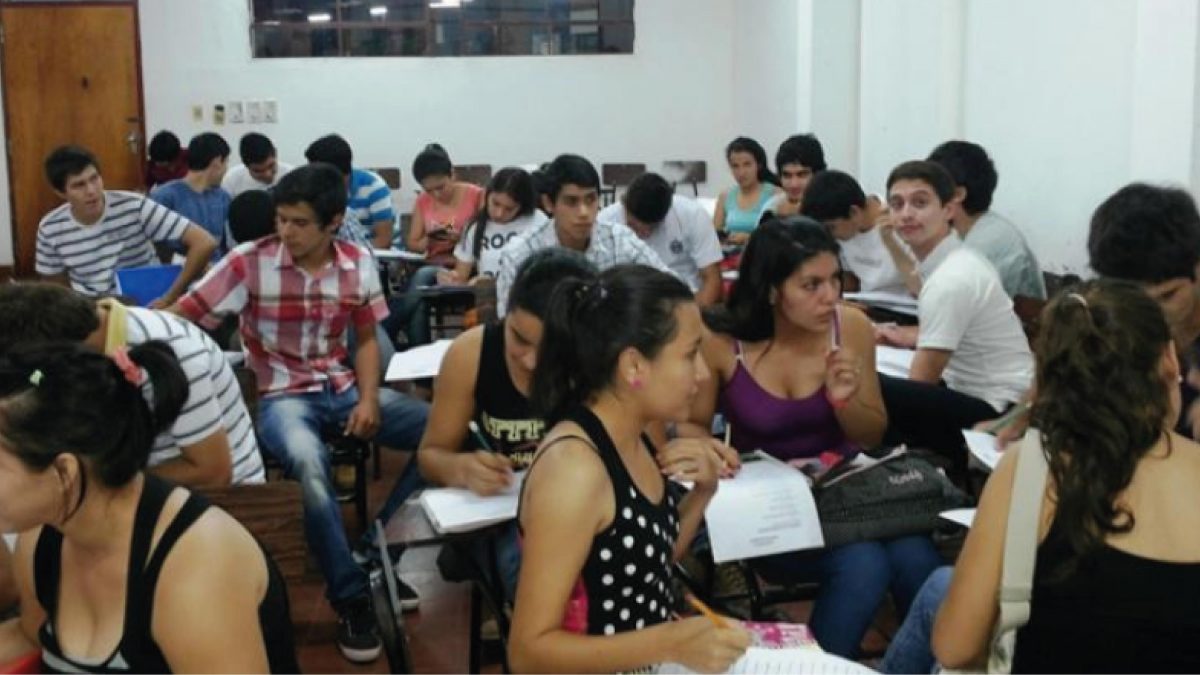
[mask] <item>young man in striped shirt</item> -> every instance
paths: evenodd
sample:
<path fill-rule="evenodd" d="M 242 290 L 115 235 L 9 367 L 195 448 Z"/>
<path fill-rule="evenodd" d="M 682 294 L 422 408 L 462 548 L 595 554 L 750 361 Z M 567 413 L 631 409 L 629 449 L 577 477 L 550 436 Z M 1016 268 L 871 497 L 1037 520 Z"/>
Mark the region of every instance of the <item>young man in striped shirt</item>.
<path fill-rule="evenodd" d="M 189 381 L 189 393 L 184 408 L 172 426 L 156 438 L 149 460 L 150 471 L 175 483 L 195 487 L 221 486 L 264 482 L 265 475 L 251 419 L 232 370 L 224 353 L 207 335 L 192 324 L 166 312 L 120 305 L 111 300 L 93 300 L 59 285 L 44 283 L 25 283 L 0 286 L 0 354 L 21 343 L 63 340 L 83 343 L 110 354 L 122 345 L 131 347 L 153 340 L 165 342 L 174 352 Z"/>
<path fill-rule="evenodd" d="M 92 152 L 77 146 L 62 146 L 46 158 L 45 173 L 56 194 L 67 202 L 46 215 L 39 225 L 36 244 L 36 270 L 45 280 L 69 286 L 90 297 L 116 293 L 116 270 L 154 265 L 158 263 L 151 242 L 181 242 L 187 254 L 182 271 L 168 291 L 150 306 L 160 308 L 171 305 L 204 270 L 217 246 L 217 241 L 201 227 L 138 193 L 105 190 L 98 163 Z"/>
<path fill-rule="evenodd" d="M 343 176 L 348 194 L 348 209 L 361 225 L 363 235 L 370 238 L 375 248 L 388 249 L 392 247 L 393 231 L 396 219 L 390 188 L 378 174 L 365 169 L 352 168 L 352 149 L 346 140 L 337 134 L 331 134 L 315 140 L 306 150 L 305 155 L 308 162 L 321 162 L 333 165 Z"/>
<path fill-rule="evenodd" d="M 340 616 L 337 644 L 346 658 L 358 662 L 374 660 L 381 650 L 366 571 L 354 561 L 341 519 L 322 433 L 332 431 L 375 441 L 387 447 L 417 449 L 429 412 L 427 404 L 379 386 L 381 369 L 375 326 L 387 313 L 376 265 L 366 249 L 334 238 L 347 206 L 343 179 L 335 167 L 318 163 L 301 167 L 286 175 L 274 189 L 277 234 L 234 247 L 173 309 L 189 319 L 212 326 L 228 314 L 239 314 L 248 365 L 257 373 L 261 397 L 258 430 L 264 446 L 302 486 L 307 538 L 325 576 L 328 598 Z M 353 323 L 358 336 L 353 369 L 347 367 L 346 330 Z M 415 474 L 415 461 L 405 471 Z"/>

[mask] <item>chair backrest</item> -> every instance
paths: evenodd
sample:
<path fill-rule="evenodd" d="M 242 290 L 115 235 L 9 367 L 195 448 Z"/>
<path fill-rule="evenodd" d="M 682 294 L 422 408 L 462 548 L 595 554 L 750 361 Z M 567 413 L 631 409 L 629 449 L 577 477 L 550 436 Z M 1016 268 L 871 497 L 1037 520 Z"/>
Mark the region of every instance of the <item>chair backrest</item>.
<path fill-rule="evenodd" d="M 697 184 L 707 182 L 707 165 L 705 160 L 686 161 L 664 161 L 662 169 L 664 178 L 671 182 Z"/>
<path fill-rule="evenodd" d="M 646 165 L 643 163 L 606 163 L 601 166 L 602 183 L 608 186 L 624 186 L 628 185 L 636 178 L 646 172 Z"/>
<path fill-rule="evenodd" d="M 381 177 L 391 190 L 398 190 L 401 185 L 401 174 L 399 168 L 390 167 L 385 168 L 375 168 L 369 169 Z"/>
<path fill-rule="evenodd" d="M 474 184 L 480 187 L 486 188 L 493 175 L 492 165 L 488 164 L 477 164 L 475 165 L 459 165 L 454 167 L 455 177 L 459 180 Z"/>
<path fill-rule="evenodd" d="M 197 491 L 236 519 L 253 535 L 257 538 L 276 563 L 285 581 L 291 583 L 313 578 L 314 567 L 310 565 L 305 536 L 301 488 L 297 481 L 279 480 L 256 485 L 238 485 L 216 488 L 202 488 Z"/>

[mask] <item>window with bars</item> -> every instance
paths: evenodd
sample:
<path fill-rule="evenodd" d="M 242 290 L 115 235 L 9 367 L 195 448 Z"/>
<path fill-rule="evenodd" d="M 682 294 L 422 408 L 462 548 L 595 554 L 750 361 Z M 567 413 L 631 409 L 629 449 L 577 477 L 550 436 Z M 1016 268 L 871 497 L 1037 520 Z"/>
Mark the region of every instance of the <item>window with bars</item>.
<path fill-rule="evenodd" d="M 251 40 L 255 58 L 362 56 L 470 56 L 612 54 L 633 54 L 634 37 L 633 0 L 250 0 L 252 13 Z"/>

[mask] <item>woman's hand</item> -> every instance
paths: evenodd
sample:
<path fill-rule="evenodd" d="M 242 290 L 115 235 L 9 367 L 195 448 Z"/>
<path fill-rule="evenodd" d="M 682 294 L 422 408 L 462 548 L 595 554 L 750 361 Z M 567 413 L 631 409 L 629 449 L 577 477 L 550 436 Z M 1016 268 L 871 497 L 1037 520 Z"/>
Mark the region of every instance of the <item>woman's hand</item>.
<path fill-rule="evenodd" d="M 663 474 L 678 482 L 690 482 L 694 484 L 693 489 L 710 493 L 715 492 L 719 478 L 726 468 L 739 466 L 736 451 L 713 439 L 693 438 L 680 438 L 670 442 L 658 452 L 657 461 Z"/>
<path fill-rule="evenodd" d="M 677 621 L 672 626 L 679 635 L 669 655 L 671 661 L 683 665 L 696 672 L 707 673 L 725 673 L 735 661 L 742 656 L 751 643 L 751 635 L 734 619 L 724 618 L 727 627 L 718 627 L 708 617 L 696 616 Z"/>
<path fill-rule="evenodd" d="M 862 360 L 850 349 L 844 346 L 830 352 L 827 357 L 827 363 L 825 379 L 826 392 L 829 399 L 836 402 L 847 402 L 856 395 L 860 387 L 862 376 Z"/>

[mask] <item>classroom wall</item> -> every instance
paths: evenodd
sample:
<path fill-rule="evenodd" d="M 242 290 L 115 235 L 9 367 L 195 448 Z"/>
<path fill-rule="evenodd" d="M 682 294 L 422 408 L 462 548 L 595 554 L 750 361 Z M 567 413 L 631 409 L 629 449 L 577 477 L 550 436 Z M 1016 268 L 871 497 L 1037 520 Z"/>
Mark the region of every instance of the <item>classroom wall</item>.
<path fill-rule="evenodd" d="M 721 146 L 734 127 L 734 106 L 729 95 L 734 69 L 733 3 L 726 0 L 704 0 L 705 10 L 697 12 L 695 0 L 641 0 L 635 4 L 637 35 L 633 56 L 442 58 L 250 59 L 248 3 L 244 0 L 154 0 L 141 3 L 142 46 L 148 135 L 168 127 L 184 138 L 211 127 L 211 105 L 236 99 L 275 99 L 280 104 L 278 125 L 227 124 L 216 129 L 234 144 L 240 135 L 254 128 L 272 137 L 285 161 L 302 162 L 306 144 L 322 134 L 338 130 L 352 143 L 357 165 L 400 167 L 404 186 L 398 194 L 403 208 L 413 201 L 415 187 L 409 171 L 413 157 L 428 141 L 442 142 L 457 164 L 491 163 L 494 168 L 547 161 L 560 151 L 578 152 L 596 162 L 643 162 L 656 171 L 664 160 L 707 160 L 710 180 L 726 181 Z M 205 104 L 205 123 L 193 122 L 191 107 L 197 103 Z"/>

